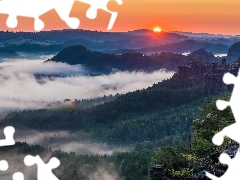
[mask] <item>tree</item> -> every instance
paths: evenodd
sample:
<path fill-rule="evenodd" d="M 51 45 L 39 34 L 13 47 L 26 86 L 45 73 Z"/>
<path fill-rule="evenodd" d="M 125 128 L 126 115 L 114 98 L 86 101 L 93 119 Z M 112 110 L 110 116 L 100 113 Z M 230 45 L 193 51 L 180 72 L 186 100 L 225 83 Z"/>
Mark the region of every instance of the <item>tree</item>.
<path fill-rule="evenodd" d="M 212 143 L 212 138 L 216 133 L 220 131 L 225 127 L 235 122 L 234 117 L 230 108 L 228 108 L 222 111 L 219 111 L 216 107 L 215 103 L 209 103 L 208 105 L 204 107 L 202 113 L 201 118 L 194 121 L 193 124 L 194 137 L 193 148 L 193 152 L 197 157 L 202 158 L 208 159 L 214 162 L 219 159 L 215 158 L 228 147 L 234 144 L 234 143 L 231 139 L 225 138 L 225 143 L 221 146 L 220 147 L 216 146 Z M 224 97 L 228 99 L 230 97 Z"/>

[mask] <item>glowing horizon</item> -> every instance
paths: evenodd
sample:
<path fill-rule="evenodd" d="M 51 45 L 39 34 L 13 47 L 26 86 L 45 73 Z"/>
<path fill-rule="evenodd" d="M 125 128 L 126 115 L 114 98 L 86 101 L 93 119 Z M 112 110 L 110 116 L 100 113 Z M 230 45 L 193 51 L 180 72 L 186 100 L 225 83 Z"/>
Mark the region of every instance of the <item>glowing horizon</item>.
<path fill-rule="evenodd" d="M 240 14 L 238 10 L 240 6 L 240 1 L 236 0 L 230 0 L 226 2 L 215 0 L 193 0 L 181 0 L 183 1 L 175 0 L 162 1 L 152 0 L 147 1 L 143 0 L 123 0 L 123 5 L 119 6 L 116 2 L 112 1 L 108 4 L 109 9 L 117 11 L 119 14 L 113 28 L 110 32 L 123 32 L 141 29 L 147 29 L 152 30 L 157 26 L 161 27 L 162 32 L 170 32 L 174 31 L 200 33 L 219 34 L 228 35 L 239 35 L 240 33 L 239 29 L 240 25 Z M 78 29 L 89 30 L 106 31 L 110 16 L 111 15 L 106 12 L 99 10 L 97 18 L 94 20 L 87 19 L 85 14 L 89 7 L 89 5 L 79 2 L 75 2 L 72 10 L 70 16 L 79 18 L 81 22 Z M 43 31 L 70 29 L 63 21 L 62 22 L 55 11 L 52 10 L 41 16 L 41 18 L 45 23 L 45 27 Z M 0 14 L 0 30 L 34 32 L 33 25 L 33 19 L 30 18 L 18 17 L 19 23 L 18 27 L 14 29 L 7 28 L 6 23 L 7 15 Z"/>

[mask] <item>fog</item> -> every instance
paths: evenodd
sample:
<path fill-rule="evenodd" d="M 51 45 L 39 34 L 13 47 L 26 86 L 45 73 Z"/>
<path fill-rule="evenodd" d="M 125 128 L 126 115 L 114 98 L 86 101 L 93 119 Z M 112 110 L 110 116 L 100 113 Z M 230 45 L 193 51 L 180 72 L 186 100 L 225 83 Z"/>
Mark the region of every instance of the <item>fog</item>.
<path fill-rule="evenodd" d="M 37 74 L 45 74 L 64 75 L 62 76 L 78 74 L 80 75 L 86 73 L 88 73 L 88 71 L 80 65 L 69 65 L 65 63 L 61 63 L 51 62 L 45 63 L 43 62 L 45 61 L 40 58 L 45 58 L 45 59 L 50 56 L 44 57 L 39 57 L 39 59 L 32 60 L 26 59 L 14 59 L 14 62 L 10 59 L 3 59 L 5 60 L 0 63 L 0 66 L 6 74 L 6 72 L 17 73 Z"/>
<path fill-rule="evenodd" d="M 14 179 L 12 178 L 11 178 L 15 172 L 20 172 L 24 174 L 24 179 L 38 180 L 37 179 L 37 169 L 36 165 L 28 167 L 26 166 L 25 165 L 23 160 L 26 155 L 27 154 L 19 153 L 15 148 L 14 150 L 10 152 L 10 151 L 1 152 L 0 158 L 6 160 L 8 163 L 9 167 L 7 171 L 2 171 L 1 174 L 1 179 L 7 180 Z"/>
<path fill-rule="evenodd" d="M 0 64 L 0 112 L 15 110 L 32 109 L 42 108 L 46 106 L 45 102 L 62 101 L 65 99 L 83 99 L 94 98 L 112 94 L 112 95 L 125 93 L 139 89 L 147 88 L 153 84 L 159 82 L 172 76 L 174 72 L 169 72 L 163 69 L 151 73 L 141 72 L 117 72 L 109 75 L 87 76 L 83 74 L 90 73 L 83 66 L 79 65 L 72 66 L 64 63 L 59 63 L 53 62 L 43 63 L 44 60 L 40 58 L 35 60 L 23 59 L 10 60 L 6 59 Z M 50 74 L 61 75 L 64 77 L 44 77 L 36 78 L 33 74 Z"/>
<path fill-rule="evenodd" d="M 228 55 L 226 54 L 214 54 L 215 57 L 226 57 Z"/>
<path fill-rule="evenodd" d="M 29 180 L 38 180 L 37 176 L 38 172 L 36 164 L 32 166 L 26 166 L 24 163 L 24 158 L 25 158 L 27 154 L 22 152 L 20 153 L 19 154 L 19 150 L 15 148 L 10 151 L 6 151 L 1 153 L 0 158 L 6 160 L 8 163 L 9 167 L 7 171 L 2 171 L 1 174 L 1 179 L 8 180 L 13 179 L 12 177 L 14 173 L 19 172 L 20 172 L 24 175 L 24 179 Z M 103 163 L 99 163 L 97 168 L 94 168 L 90 166 L 87 166 L 83 167 L 84 164 L 81 163 L 82 166 L 78 167 L 77 170 L 78 175 L 80 176 L 87 177 L 82 179 L 97 180 L 95 179 L 102 180 L 116 180 L 120 179 L 113 165 L 109 168 L 109 164 L 102 162 Z M 69 172 L 69 166 L 67 165 L 71 165 L 71 161 L 64 161 L 64 164 L 61 160 L 60 162 L 60 166 L 55 169 L 56 168 L 52 169 L 56 171 L 53 174 L 58 178 L 62 180 L 64 176 L 66 180 L 66 172 Z M 42 159 L 44 163 L 48 163 L 52 156 L 52 153 L 48 152 L 49 151 L 45 151 L 39 154 L 38 154 Z"/>
<path fill-rule="evenodd" d="M 60 150 L 67 152 L 74 152 L 77 154 L 82 154 L 107 155 L 111 155 L 118 152 L 126 152 L 127 149 L 110 146 L 104 143 L 81 142 L 81 137 L 75 133 L 74 134 L 67 131 L 56 131 L 50 132 L 42 131 L 42 132 L 34 130 L 26 129 L 23 131 L 16 129 L 15 138 L 14 138 L 16 142 L 20 141 L 22 142 L 26 141 L 29 145 L 42 145 L 45 147 L 51 147 L 52 150 Z M 1 177 L 7 178 L 11 177 L 13 173 L 19 171 L 23 173 L 26 179 L 36 179 L 36 166 L 30 167 L 26 167 L 23 162 L 24 157 L 25 157 L 27 152 L 21 152 L 25 150 L 12 147 L 12 151 L 2 151 L 0 157 L 3 159 L 7 160 L 9 164 L 9 170 L 3 173 L 2 173 Z M 108 180 L 117 179 L 118 177 L 117 173 L 114 171 L 113 167 L 109 168 L 103 161 L 97 169 L 89 169 L 91 173 L 85 173 L 84 168 L 79 171 L 90 179 L 94 180 L 97 176 L 99 180 Z M 39 154 L 45 163 L 47 163 L 51 157 L 52 153 L 48 151 L 44 151 Z M 61 175 L 64 173 L 63 169 L 68 168 L 61 160 L 61 164 L 62 163 L 58 169 L 59 178 L 61 179 Z M 3 132 L 3 128 L 0 128 L 0 138 L 3 139 L 4 137 Z M 55 140 L 48 140 L 52 137 Z"/>
<path fill-rule="evenodd" d="M 125 152 L 129 150 L 129 148 L 125 147 L 119 147 L 111 145 L 104 143 L 90 141 L 89 137 L 87 139 L 77 133 L 71 133 L 68 131 L 39 131 L 28 129 L 21 130 L 17 129 L 16 128 L 15 137 L 15 141 L 20 142 L 26 142 L 31 145 L 40 145 L 46 147 L 50 147 L 54 150 L 58 150 L 59 148 L 63 151 L 68 152 L 74 152 L 77 154 L 87 154 L 92 155 L 90 154 L 107 155 L 112 155 L 119 152 Z M 0 138 L 4 138 L 3 134 L 1 132 L 0 134 Z"/>
<path fill-rule="evenodd" d="M 97 171 L 89 175 L 89 180 L 115 180 L 119 179 L 117 173 L 115 172 L 111 172 L 107 171 L 104 167 L 101 167 L 97 169 Z"/>

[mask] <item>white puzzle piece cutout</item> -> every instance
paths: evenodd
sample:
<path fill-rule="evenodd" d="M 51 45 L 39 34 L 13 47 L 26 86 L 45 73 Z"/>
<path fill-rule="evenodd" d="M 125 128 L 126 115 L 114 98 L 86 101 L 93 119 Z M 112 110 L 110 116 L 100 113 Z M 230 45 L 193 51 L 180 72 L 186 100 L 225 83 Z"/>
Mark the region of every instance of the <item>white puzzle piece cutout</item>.
<path fill-rule="evenodd" d="M 216 105 L 219 110 L 223 110 L 229 106 L 230 106 L 233 113 L 235 119 L 235 123 L 228 126 L 223 129 L 214 136 L 212 140 L 214 144 L 219 146 L 223 143 L 224 139 L 224 136 L 227 136 L 233 140 L 239 143 L 240 143 L 240 137 L 239 133 L 240 129 L 240 111 L 239 107 L 240 91 L 240 76 L 236 77 L 233 75 L 229 73 L 226 73 L 223 78 L 224 83 L 227 84 L 234 84 L 234 88 L 229 102 L 221 100 L 216 101 Z"/>
<path fill-rule="evenodd" d="M 58 180 L 58 178 L 52 173 L 52 169 L 56 168 L 60 165 L 60 161 L 56 158 L 55 157 L 51 158 L 49 162 L 46 165 L 38 155 L 36 156 L 27 155 L 24 159 L 24 161 L 25 165 L 30 166 L 37 164 L 38 166 L 38 175 L 37 173 L 38 180 Z M 14 145 L 15 143 L 14 136 L 15 130 L 12 126 L 8 126 L 4 128 L 4 132 L 5 138 L 6 139 L 0 140 L 0 146 L 5 146 Z M 24 180 L 24 176 L 23 173 L 19 172 L 17 172 L 13 174 L 12 179 L 15 180 Z M 8 168 L 8 162 L 5 160 L 1 160 L 0 163 L 0 171 L 6 171 Z"/>
<path fill-rule="evenodd" d="M 37 164 L 38 166 L 37 174 L 38 180 L 58 180 L 58 178 L 52 173 L 52 169 L 53 169 L 57 168 L 60 164 L 60 161 L 56 158 L 55 157 L 51 158 L 49 162 L 46 164 L 44 163 L 40 157 L 41 156 L 33 156 L 29 155 L 25 157 L 24 160 L 25 165 L 30 166 Z"/>
<path fill-rule="evenodd" d="M 86 13 L 86 16 L 90 19 L 95 19 L 97 16 L 97 11 L 100 9 L 105 11 L 111 14 L 111 16 L 108 26 L 107 30 L 113 29 L 112 28 L 115 22 L 118 15 L 118 13 L 116 12 L 110 11 L 107 7 L 108 4 L 110 0 L 77 0 L 77 1 L 85 3 L 90 5 L 91 6 Z M 119 4 L 117 5 L 121 5 L 123 4 L 122 0 L 114 0 Z"/>
<path fill-rule="evenodd" d="M 8 162 L 4 160 L 1 160 L 0 163 L 0 171 L 6 171 L 8 168 Z"/>
<path fill-rule="evenodd" d="M 211 179 L 214 180 L 234 180 L 240 179 L 240 173 L 239 169 L 240 163 L 240 157 L 239 150 L 236 155 L 232 160 L 229 155 L 225 153 L 222 153 L 219 158 L 219 160 L 222 164 L 226 164 L 228 165 L 228 169 L 225 174 L 224 173 L 221 177 L 217 177 L 207 172 L 206 171 L 206 176 Z"/>
<path fill-rule="evenodd" d="M 79 18 L 69 17 L 71 11 L 75 0 L 0 0 L 0 14 L 8 14 L 9 16 L 7 19 L 6 23 L 9 28 L 13 28 L 17 27 L 18 23 L 17 16 L 20 16 L 34 18 L 34 29 L 37 31 L 41 31 L 45 25 L 43 21 L 39 17 L 49 11 L 55 9 L 61 19 L 66 22 L 69 27 L 73 29 L 77 29 L 80 24 Z M 77 1 L 85 3 L 91 6 L 86 14 L 88 18 L 92 19 L 96 18 L 98 9 L 101 9 L 111 14 L 111 18 L 107 29 L 109 30 L 112 29 L 118 14 L 117 12 L 110 11 L 107 7 L 107 5 L 110 0 L 77 0 Z M 119 5 L 123 4 L 122 0 L 115 0 Z"/>
<path fill-rule="evenodd" d="M 24 176 L 21 172 L 17 172 L 13 174 L 13 180 L 24 180 Z"/>
<path fill-rule="evenodd" d="M 8 146 L 16 144 L 15 143 L 14 136 L 15 130 L 12 126 L 8 126 L 4 128 L 4 131 L 5 139 L 1 139 L 0 142 L 0 147 L 4 146 Z"/>
<path fill-rule="evenodd" d="M 239 143 L 240 143 L 240 111 L 239 107 L 240 99 L 240 69 L 237 77 L 229 73 L 226 73 L 223 78 L 224 83 L 227 84 L 234 84 L 234 86 L 232 94 L 229 102 L 221 100 L 216 101 L 216 105 L 219 110 L 223 110 L 228 106 L 230 106 L 233 113 L 235 119 L 235 123 L 228 126 L 224 128 L 219 132 L 213 136 L 212 141 L 215 145 L 219 146 L 223 144 L 224 140 L 225 135 L 226 136 Z M 211 179 L 214 180 L 229 180 L 240 179 L 240 173 L 239 169 L 240 165 L 240 153 L 239 148 L 237 152 L 233 159 L 229 158 L 231 157 L 225 153 L 222 153 L 219 158 L 220 162 L 221 162 L 228 165 L 228 169 L 225 174 L 224 173 L 221 177 L 217 177 L 207 172 L 206 171 L 206 176 Z"/>
<path fill-rule="evenodd" d="M 40 16 L 49 11 L 53 9 L 55 9 L 61 19 L 66 22 L 69 27 L 73 29 L 74 29 L 78 28 L 80 23 L 79 19 L 75 18 L 70 18 L 69 15 L 71 11 L 72 7 L 74 3 L 74 0 L 1 0 L 0 3 L 0 13 L 3 14 L 8 14 L 9 16 L 6 23 L 9 28 L 13 28 L 17 27 L 18 23 L 17 16 L 20 16 L 34 18 L 34 28 L 37 32 L 38 31 L 42 30 L 44 27 L 44 22 L 38 18 L 40 17 Z"/>

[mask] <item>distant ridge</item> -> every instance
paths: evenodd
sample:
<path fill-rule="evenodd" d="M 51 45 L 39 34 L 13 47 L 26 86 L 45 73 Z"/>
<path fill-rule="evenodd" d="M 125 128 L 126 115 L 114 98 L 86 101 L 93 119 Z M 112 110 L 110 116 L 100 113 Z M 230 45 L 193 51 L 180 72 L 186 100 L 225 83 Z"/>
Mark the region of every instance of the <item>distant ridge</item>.
<path fill-rule="evenodd" d="M 192 52 L 198 49 L 204 48 L 206 51 L 214 53 L 227 53 L 229 46 L 222 44 L 215 44 L 207 42 L 200 42 L 190 39 L 189 39 L 182 42 L 177 43 L 167 44 L 153 47 L 149 47 L 140 49 L 139 48 L 140 52 L 172 52 L 179 53 L 188 52 Z"/>
<path fill-rule="evenodd" d="M 240 58 L 240 41 L 238 42 L 237 42 L 232 45 L 231 46 L 229 49 L 227 56 L 228 59 L 231 60 L 236 60 Z"/>
<path fill-rule="evenodd" d="M 4 47 L 0 47 L 0 58 L 6 58 L 10 57 L 8 58 L 18 57 L 19 55 L 19 54 L 12 50 Z"/>

